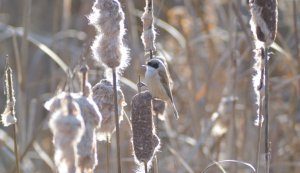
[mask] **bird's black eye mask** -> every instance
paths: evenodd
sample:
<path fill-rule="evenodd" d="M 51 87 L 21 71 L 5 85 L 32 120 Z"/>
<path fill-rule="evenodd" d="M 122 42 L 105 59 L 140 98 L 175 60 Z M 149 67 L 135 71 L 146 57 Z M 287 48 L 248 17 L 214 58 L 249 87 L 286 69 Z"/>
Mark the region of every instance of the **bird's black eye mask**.
<path fill-rule="evenodd" d="M 153 62 L 151 61 L 147 63 L 147 65 L 156 69 L 160 66 L 159 65 L 157 62 Z"/>

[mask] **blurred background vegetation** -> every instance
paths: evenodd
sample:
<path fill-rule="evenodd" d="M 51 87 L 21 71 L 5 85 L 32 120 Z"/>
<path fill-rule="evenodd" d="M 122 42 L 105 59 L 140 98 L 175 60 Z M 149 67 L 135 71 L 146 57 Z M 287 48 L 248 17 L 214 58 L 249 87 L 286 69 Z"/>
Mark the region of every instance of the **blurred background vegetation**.
<path fill-rule="evenodd" d="M 231 159 L 248 162 L 255 166 L 258 135 L 258 127 L 254 126 L 255 109 L 251 79 L 253 72 L 252 38 L 249 25 L 250 16 L 247 0 L 153 0 L 156 19 L 157 43 L 158 50 L 168 61 L 170 73 L 174 82 L 174 98 L 181 118 L 177 121 L 172 117 L 172 111 L 167 110 L 166 120 L 158 122 L 158 134 L 162 142 L 161 150 L 158 154 L 158 172 L 168 173 L 201 172 L 210 162 L 227 159 Z M 5 58 L 7 54 L 14 73 L 14 86 L 17 100 L 18 136 L 23 172 L 54 172 L 52 136 L 47 125 L 48 113 L 43 107 L 44 102 L 66 84 L 66 74 L 63 68 L 63 64 L 57 65 L 54 60 L 61 60 L 75 72 L 82 57 L 86 57 L 91 70 L 89 80 L 93 85 L 103 77 L 103 66 L 92 59 L 90 47 L 95 35 L 95 29 L 88 25 L 87 15 L 91 12 L 93 0 L 0 0 L 0 111 L 5 108 L 4 82 L 3 78 L 5 63 Z M 297 42 L 296 28 L 300 28 L 300 1 L 295 8 L 292 0 L 279 1 L 279 19 L 276 43 L 272 45 L 272 51 L 270 63 L 270 129 L 272 156 L 271 173 L 300 173 L 300 109 L 299 84 L 300 60 Z M 142 27 L 140 16 L 146 3 L 140 0 L 120 0 L 126 16 L 127 33 L 125 42 L 130 49 L 131 65 L 125 72 L 121 85 L 127 102 L 127 114 L 130 115 L 130 101 L 136 91 L 132 89 L 138 79 L 139 66 L 145 61 L 143 46 L 140 38 Z M 12 128 L 0 127 L 0 173 L 11 173 L 14 166 Z M 121 123 L 121 143 L 122 169 L 124 173 L 136 170 L 131 147 L 131 131 L 127 121 Z M 105 143 L 98 142 L 98 166 L 95 172 L 106 172 L 105 163 L 106 154 Z M 221 164 L 229 172 L 251 172 L 250 168 L 229 164 Z M 111 172 L 115 172 L 115 141 L 112 137 Z M 261 142 L 260 169 L 264 169 L 264 146 Z M 74 90 L 79 91 L 78 78 L 74 76 Z M 217 166 L 207 172 L 222 172 Z"/>

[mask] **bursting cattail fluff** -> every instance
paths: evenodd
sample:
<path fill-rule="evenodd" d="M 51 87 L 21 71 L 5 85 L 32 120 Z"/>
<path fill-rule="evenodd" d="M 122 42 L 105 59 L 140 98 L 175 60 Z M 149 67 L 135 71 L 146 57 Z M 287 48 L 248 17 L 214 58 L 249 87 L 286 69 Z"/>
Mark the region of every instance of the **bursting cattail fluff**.
<path fill-rule="evenodd" d="M 92 48 L 93 54 L 96 59 L 103 62 L 105 66 L 113 69 L 117 68 L 118 72 L 122 72 L 128 65 L 129 60 L 128 57 L 128 50 L 125 46 L 123 42 L 123 38 L 125 34 L 124 21 L 125 18 L 124 13 L 118 0 L 95 0 L 93 7 L 93 11 L 89 18 L 90 22 L 97 30 L 98 34 L 95 39 L 93 43 Z"/>
<path fill-rule="evenodd" d="M 114 103 L 114 96 L 113 87 L 110 81 L 106 80 L 107 79 L 102 79 L 100 82 L 93 86 L 93 98 L 99 109 L 102 115 L 103 119 L 101 127 L 97 129 L 97 140 L 101 141 L 103 140 L 110 139 L 110 137 L 115 128 L 115 124 Z M 126 104 L 122 90 L 119 88 L 117 88 L 118 107 L 119 123 L 123 120 L 124 108 L 122 107 L 126 106 Z"/>
<path fill-rule="evenodd" d="M 153 5 L 152 0 L 147 0 L 146 3 L 146 5 L 144 9 L 144 12 L 141 18 L 143 23 L 143 31 L 141 36 L 144 46 L 145 51 L 147 52 L 151 50 L 155 51 L 156 50 L 155 43 L 156 34 L 153 22 L 154 19 L 153 14 Z"/>
<path fill-rule="evenodd" d="M 80 141 L 77 146 L 78 152 L 78 165 L 82 171 L 87 172 L 94 170 L 97 164 L 97 159 L 96 132 L 96 128 L 100 127 L 102 119 L 102 117 L 96 104 L 92 99 L 91 97 L 85 97 L 78 93 L 71 93 L 71 96 L 76 102 L 79 106 L 85 125 L 85 130 L 83 135 Z M 65 97 L 67 93 L 63 92 L 56 96 L 45 103 L 45 108 L 51 111 L 51 110 L 55 110 L 61 99 Z"/>
<path fill-rule="evenodd" d="M 264 81 L 264 62 L 262 57 L 264 57 L 263 52 L 264 54 L 263 48 L 259 48 L 261 49 L 255 49 L 254 52 L 254 63 L 253 67 L 254 73 L 252 78 L 252 82 L 254 91 L 255 107 L 256 113 L 256 119 L 254 123 L 257 126 L 262 125 L 262 124 L 264 120 L 262 115 L 260 118 L 260 108 L 263 95 Z"/>
<path fill-rule="evenodd" d="M 7 97 L 5 110 L 4 111 L 1 115 L 1 120 L 4 126 L 8 126 L 17 122 L 17 120 L 15 116 L 15 98 L 13 86 L 12 72 L 11 68 L 7 65 L 5 72 L 5 92 Z"/>
<path fill-rule="evenodd" d="M 278 13 L 278 7 L 277 0 L 250 0 L 249 4 L 250 6 L 251 17 L 250 24 L 253 36 L 254 36 L 254 74 L 252 79 L 254 90 L 257 117 L 255 121 L 255 125 L 260 125 L 263 121 L 263 116 L 259 117 L 261 106 L 261 102 L 263 94 L 264 82 L 264 68 L 263 57 L 267 57 L 267 55 L 264 55 L 264 50 L 268 47 L 274 42 L 276 35 L 277 31 Z M 261 119 L 259 123 L 259 118 Z"/>
<path fill-rule="evenodd" d="M 155 133 L 155 129 L 153 125 L 152 118 L 152 96 L 149 91 L 145 91 L 135 95 L 132 100 L 132 122 L 133 140 L 132 138 L 135 159 L 139 162 L 142 163 L 149 163 L 158 150 L 159 148 L 159 139 Z"/>
<path fill-rule="evenodd" d="M 266 46 L 270 46 L 273 42 L 275 39 L 277 31 L 278 13 L 278 9 L 277 0 L 250 0 L 250 4 L 249 2 L 251 15 L 252 16 L 250 22 L 251 29 L 253 33 L 255 39 L 266 44 Z"/>
<path fill-rule="evenodd" d="M 54 159 L 59 173 L 74 173 L 78 171 L 78 165 L 77 145 L 81 138 L 84 132 L 84 124 L 78 104 L 70 97 L 72 96 L 68 96 L 63 99 L 57 104 L 61 106 L 53 112 L 52 111 L 51 117 L 49 121 L 49 126 L 53 134 L 53 141 L 55 148 L 55 154 Z"/>

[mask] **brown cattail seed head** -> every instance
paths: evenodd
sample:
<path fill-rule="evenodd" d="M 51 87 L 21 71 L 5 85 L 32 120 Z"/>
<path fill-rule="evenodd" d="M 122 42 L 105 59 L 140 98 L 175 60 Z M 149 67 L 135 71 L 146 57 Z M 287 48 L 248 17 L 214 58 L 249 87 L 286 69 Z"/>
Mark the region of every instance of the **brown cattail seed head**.
<path fill-rule="evenodd" d="M 64 172 L 71 173 L 76 172 L 78 160 L 77 151 L 77 145 L 81 138 L 83 134 L 84 130 L 84 122 L 82 118 L 78 104 L 69 96 L 59 101 L 60 108 L 51 113 L 51 117 L 49 122 L 49 126 L 53 134 L 53 141 L 55 148 L 55 153 L 54 160 L 55 158 L 55 163 L 58 168 L 59 173 L 66 173 Z"/>
<path fill-rule="evenodd" d="M 277 0 L 250 0 L 249 4 L 252 17 L 250 22 L 251 28 L 252 31 L 255 38 L 256 39 L 266 44 L 266 46 L 270 46 L 273 42 L 275 39 L 277 31 L 278 13 L 278 5 Z"/>
<path fill-rule="evenodd" d="M 117 68 L 120 73 L 124 68 L 128 66 L 128 52 L 127 48 L 123 45 L 123 38 L 125 34 L 124 21 L 124 13 L 121 7 L 119 2 L 116 0 L 96 0 L 93 6 L 93 11 L 89 18 L 91 24 L 97 29 L 98 33 L 92 47 L 94 57 L 98 60 L 101 60 L 107 67 L 112 68 Z"/>
<path fill-rule="evenodd" d="M 152 0 L 147 0 L 146 3 L 146 5 L 144 9 L 144 12 L 141 19 L 142 19 L 143 25 L 143 32 L 141 37 L 143 42 L 145 51 L 151 51 L 149 50 L 155 51 L 156 49 L 155 45 L 155 41 L 156 33 L 154 29 L 153 18 L 154 20 L 153 13 L 153 5 Z"/>
<path fill-rule="evenodd" d="M 102 115 L 103 119 L 101 127 L 97 129 L 97 139 L 100 140 L 106 140 L 108 136 L 110 138 L 112 132 L 114 131 L 115 127 L 115 122 L 114 117 L 115 119 L 114 108 L 114 96 L 113 87 L 111 82 L 105 79 L 103 79 L 93 87 L 93 98 L 97 105 Z M 126 104 L 122 90 L 119 88 L 117 88 L 118 107 L 119 123 L 123 120 L 124 108 L 122 107 L 126 106 Z"/>
<path fill-rule="evenodd" d="M 4 112 L 1 115 L 1 120 L 4 126 L 8 126 L 17 122 L 17 120 L 15 116 L 15 98 L 13 86 L 12 72 L 11 68 L 7 65 L 5 72 L 5 86 L 6 90 L 5 92 L 7 96 L 6 105 Z"/>
<path fill-rule="evenodd" d="M 152 96 L 149 91 L 144 91 L 134 96 L 132 100 L 132 121 L 133 141 L 133 145 L 135 158 L 140 162 L 142 163 L 146 162 L 147 163 L 152 160 L 152 159 L 159 147 L 159 140 L 157 136 L 155 134 L 155 129 L 153 128 L 152 115 Z"/>

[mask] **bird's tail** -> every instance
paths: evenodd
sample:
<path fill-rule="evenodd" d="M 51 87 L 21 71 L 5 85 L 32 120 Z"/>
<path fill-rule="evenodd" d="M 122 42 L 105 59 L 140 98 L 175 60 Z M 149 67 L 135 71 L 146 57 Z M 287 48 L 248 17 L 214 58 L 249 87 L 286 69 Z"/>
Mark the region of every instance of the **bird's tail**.
<path fill-rule="evenodd" d="M 173 101 L 172 103 L 174 115 L 177 120 L 179 119 L 179 115 L 175 105 Z"/>

